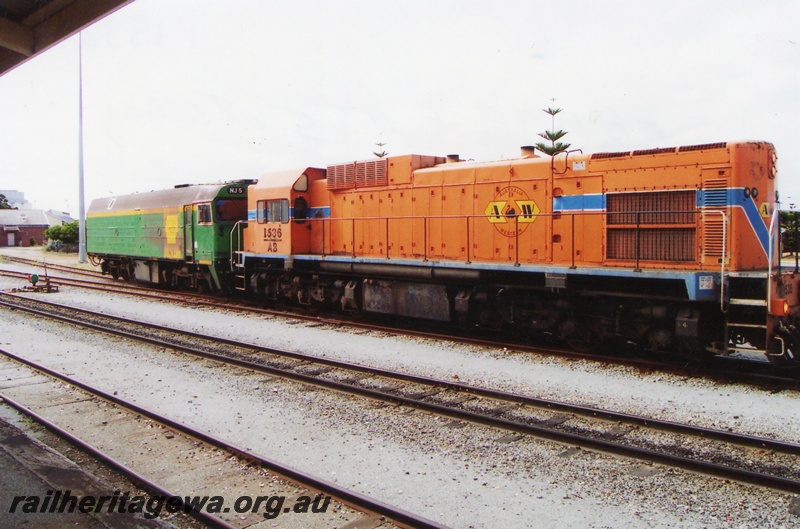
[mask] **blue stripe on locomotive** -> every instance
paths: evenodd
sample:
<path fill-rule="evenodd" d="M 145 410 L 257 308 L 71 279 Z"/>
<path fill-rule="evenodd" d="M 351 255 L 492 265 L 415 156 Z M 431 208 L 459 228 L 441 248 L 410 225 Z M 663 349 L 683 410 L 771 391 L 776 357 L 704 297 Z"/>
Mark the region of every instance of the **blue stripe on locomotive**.
<path fill-rule="evenodd" d="M 606 194 L 586 194 L 584 195 L 571 195 L 556 197 L 553 198 L 553 212 L 579 211 L 606 211 Z"/>
<path fill-rule="evenodd" d="M 323 207 L 309 207 L 307 211 L 307 218 L 330 218 L 330 206 L 325 206 Z M 257 222 L 257 210 L 248 210 L 247 218 L 248 222 Z M 294 208 L 292 207 L 289 211 L 290 218 L 294 216 Z"/>

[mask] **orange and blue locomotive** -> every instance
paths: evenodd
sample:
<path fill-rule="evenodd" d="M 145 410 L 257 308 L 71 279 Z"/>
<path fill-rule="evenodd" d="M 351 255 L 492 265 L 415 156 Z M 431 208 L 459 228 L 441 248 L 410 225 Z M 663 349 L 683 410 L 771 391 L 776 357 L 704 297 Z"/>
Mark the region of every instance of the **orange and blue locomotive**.
<path fill-rule="evenodd" d="M 539 158 L 529 147 L 517 158 L 485 163 L 461 161 L 458 156 L 396 156 L 264 175 L 248 192 L 248 221 L 239 225 L 242 243 L 232 258 L 237 287 L 274 300 L 289 300 L 302 304 L 334 304 L 346 310 L 433 320 L 556 337 L 580 349 L 604 342 L 633 343 L 647 349 L 698 354 L 757 351 L 776 361 L 795 360 L 800 346 L 795 321 L 800 310 L 797 294 L 798 273 L 781 269 L 775 148 L 767 142 L 731 142 L 668 148 L 588 154 L 573 152 Z"/>

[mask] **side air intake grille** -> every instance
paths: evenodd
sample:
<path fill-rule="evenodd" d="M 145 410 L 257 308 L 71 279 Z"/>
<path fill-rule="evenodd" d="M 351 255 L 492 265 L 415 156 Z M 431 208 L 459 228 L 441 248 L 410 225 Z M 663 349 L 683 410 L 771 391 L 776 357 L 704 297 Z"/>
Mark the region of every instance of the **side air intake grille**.
<path fill-rule="evenodd" d="M 703 144 L 697 145 L 687 146 L 683 146 L 678 149 L 679 152 L 686 152 L 704 150 L 718 149 L 722 149 L 727 147 L 727 142 L 720 142 L 718 143 Z"/>
<path fill-rule="evenodd" d="M 643 150 L 639 150 L 633 151 L 633 155 L 635 156 L 650 155 L 661 154 L 676 153 L 676 147 L 671 147 L 669 148 L 659 148 Z"/>
<path fill-rule="evenodd" d="M 728 194 L 727 189 L 706 189 L 703 196 L 703 205 L 707 207 L 726 207 L 728 204 Z"/>
<path fill-rule="evenodd" d="M 713 143 L 687 146 L 664 148 L 660 148 L 637 150 L 630 152 L 607 152 L 595 153 L 591 155 L 591 159 L 596 160 L 604 159 L 621 158 L 631 156 L 637 156 L 661 154 L 667 154 L 679 152 L 686 152 L 717 149 L 723 149 L 727 147 L 727 142 Z"/>
<path fill-rule="evenodd" d="M 626 152 L 601 153 L 595 153 L 591 155 L 591 159 L 606 159 L 626 157 L 630 155 L 630 152 L 626 151 Z"/>
<path fill-rule="evenodd" d="M 707 257 L 711 257 L 722 258 L 725 237 L 724 228 L 724 220 L 722 215 L 714 214 L 709 212 L 703 216 L 703 254 Z M 703 205 L 707 208 L 720 208 L 719 211 L 723 211 L 728 205 L 727 181 L 723 179 L 705 180 L 703 194 Z"/>

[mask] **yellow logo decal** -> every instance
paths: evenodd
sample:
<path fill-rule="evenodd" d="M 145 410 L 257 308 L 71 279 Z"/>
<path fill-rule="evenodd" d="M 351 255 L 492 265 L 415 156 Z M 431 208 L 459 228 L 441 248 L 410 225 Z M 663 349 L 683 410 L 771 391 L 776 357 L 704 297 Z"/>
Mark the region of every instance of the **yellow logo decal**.
<path fill-rule="evenodd" d="M 760 210 L 760 214 L 761 216 L 766 218 L 770 216 L 770 213 L 768 203 L 765 202 L 761 205 Z"/>
<path fill-rule="evenodd" d="M 489 203 L 484 213 L 488 219 L 490 223 L 503 223 L 507 222 L 505 216 L 500 212 L 503 212 L 508 201 L 494 201 Z"/>
<path fill-rule="evenodd" d="M 534 222 L 540 212 L 539 208 L 533 200 L 517 200 L 517 204 L 520 209 L 519 216 L 520 214 L 519 221 L 521 223 L 529 223 Z"/>
<path fill-rule="evenodd" d="M 179 230 L 179 220 L 178 215 L 166 215 L 164 219 L 165 228 L 166 244 L 177 244 L 177 237 Z"/>
<path fill-rule="evenodd" d="M 499 191 L 494 201 L 490 201 L 483 213 L 487 218 L 503 236 L 514 237 L 523 232 L 529 224 L 534 222 L 540 212 L 538 205 L 528 197 L 524 190 L 515 186 L 509 186 Z"/>

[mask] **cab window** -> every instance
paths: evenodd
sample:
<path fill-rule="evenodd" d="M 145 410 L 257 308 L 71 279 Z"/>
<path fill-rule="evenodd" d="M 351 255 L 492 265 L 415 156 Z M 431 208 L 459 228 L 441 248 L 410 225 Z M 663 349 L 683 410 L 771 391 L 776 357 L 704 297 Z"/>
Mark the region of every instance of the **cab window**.
<path fill-rule="evenodd" d="M 307 217 L 308 211 L 308 204 L 305 198 L 301 196 L 294 199 L 293 216 L 296 223 L 300 224 L 304 223 Z"/>
<path fill-rule="evenodd" d="M 229 222 L 243 221 L 247 220 L 247 204 L 246 200 L 236 199 L 222 199 L 215 202 L 215 217 L 216 221 Z"/>
<path fill-rule="evenodd" d="M 211 204 L 201 204 L 197 206 L 197 225 L 212 224 L 211 209 Z"/>
<path fill-rule="evenodd" d="M 293 186 L 293 190 L 299 192 L 304 192 L 308 191 L 308 181 L 309 181 L 307 173 L 303 173 L 298 179 Z"/>
<path fill-rule="evenodd" d="M 277 199 L 275 200 L 261 200 L 257 201 L 257 223 L 289 223 L 289 203 L 288 199 Z"/>

